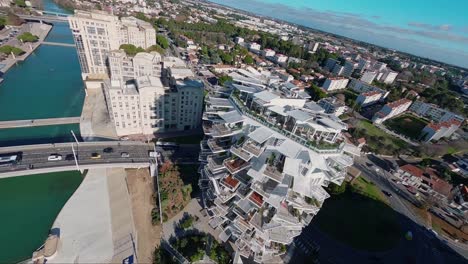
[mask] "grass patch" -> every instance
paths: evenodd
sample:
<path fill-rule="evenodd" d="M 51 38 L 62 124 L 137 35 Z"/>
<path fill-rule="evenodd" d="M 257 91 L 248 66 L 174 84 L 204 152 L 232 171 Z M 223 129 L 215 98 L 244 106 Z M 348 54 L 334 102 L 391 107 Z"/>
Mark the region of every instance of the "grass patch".
<path fill-rule="evenodd" d="M 334 196 L 326 200 L 322 208 L 312 222 L 322 231 L 326 233 L 335 239 L 340 241 L 354 248 L 364 250 L 376 252 L 390 249 L 396 246 L 404 234 L 398 222 L 397 213 L 386 204 L 381 201 L 367 197 L 357 193 L 348 190 L 342 194 Z"/>
<path fill-rule="evenodd" d="M 180 144 L 199 144 L 202 139 L 203 139 L 204 135 L 202 134 L 197 134 L 199 135 L 182 136 L 178 137 L 166 138 L 157 139 L 164 142 L 172 142 Z"/>
<path fill-rule="evenodd" d="M 401 152 L 403 150 L 408 150 L 408 144 L 404 141 L 400 139 L 386 133 L 374 125 L 370 122 L 366 120 L 359 120 L 356 126 L 352 132 L 353 136 L 357 138 L 364 137 L 366 140 L 366 147 L 372 152 L 380 154 L 389 155 L 393 155 L 397 152 Z"/>
<path fill-rule="evenodd" d="M 384 194 L 381 191 L 375 184 L 369 181 L 362 177 L 360 177 L 354 181 L 352 185 L 353 191 L 357 192 L 363 195 L 376 200 L 386 203 L 388 203 L 388 201 Z"/>
<path fill-rule="evenodd" d="M 422 119 L 409 114 L 405 114 L 388 120 L 383 123 L 391 130 L 399 134 L 406 136 L 412 139 L 418 140 L 420 138 L 422 129 L 429 123 Z"/>

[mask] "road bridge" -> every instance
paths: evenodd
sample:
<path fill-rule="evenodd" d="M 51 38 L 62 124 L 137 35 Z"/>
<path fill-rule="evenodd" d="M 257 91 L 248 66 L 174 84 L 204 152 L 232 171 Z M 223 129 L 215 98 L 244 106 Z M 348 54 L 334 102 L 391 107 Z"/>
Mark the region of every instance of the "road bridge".
<path fill-rule="evenodd" d="M 0 178 L 35 174 L 60 171 L 75 170 L 79 167 L 81 170 L 95 168 L 111 168 L 115 167 L 130 168 L 148 167 L 154 162 L 154 158 L 149 156 L 149 152 L 154 150 L 154 145 L 140 142 L 126 141 L 98 141 L 100 142 L 65 143 L 17 146 L 0 148 L 0 155 L 10 153 L 21 152 L 22 158 L 14 164 L 4 164 L 0 165 Z M 49 161 L 48 158 L 52 154 L 56 154 L 61 155 L 62 159 L 57 161 Z M 76 155 L 76 162 L 75 159 L 74 152 Z"/>
<path fill-rule="evenodd" d="M 62 118 L 52 118 L 40 119 L 22 120 L 0 121 L 0 129 L 12 128 L 29 127 L 41 126 L 56 125 L 58 125 L 80 123 L 80 117 L 66 117 Z"/>
<path fill-rule="evenodd" d="M 75 45 L 74 44 L 64 43 L 53 42 L 49 42 L 43 41 L 45 42 L 40 43 L 44 45 L 58 46 L 71 47 L 75 47 Z"/>
<path fill-rule="evenodd" d="M 46 15 L 32 15 L 18 14 L 18 18 L 19 16 L 20 18 L 28 21 L 51 22 L 51 23 L 56 22 L 68 22 L 68 18 L 64 16 Z"/>

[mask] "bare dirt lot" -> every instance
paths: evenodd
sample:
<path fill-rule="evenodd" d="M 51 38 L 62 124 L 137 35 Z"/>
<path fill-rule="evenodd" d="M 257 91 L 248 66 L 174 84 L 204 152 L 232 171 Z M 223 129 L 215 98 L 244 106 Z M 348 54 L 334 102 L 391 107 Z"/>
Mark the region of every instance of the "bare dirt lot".
<path fill-rule="evenodd" d="M 159 246 L 160 240 L 161 226 L 152 226 L 151 212 L 155 205 L 153 197 L 153 181 L 147 169 L 132 169 L 126 170 L 127 174 L 127 182 L 130 194 L 132 206 L 133 216 L 138 238 L 137 237 L 138 263 L 152 263 L 152 255 L 155 248 Z"/>

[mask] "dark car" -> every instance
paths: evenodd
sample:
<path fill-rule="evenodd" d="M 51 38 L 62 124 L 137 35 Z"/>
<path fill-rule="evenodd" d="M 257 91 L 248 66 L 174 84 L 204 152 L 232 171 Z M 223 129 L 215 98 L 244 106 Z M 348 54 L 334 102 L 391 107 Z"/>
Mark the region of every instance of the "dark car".
<path fill-rule="evenodd" d="M 108 147 L 104 149 L 103 152 L 106 153 L 111 153 L 115 150 L 112 149 L 114 148 Z"/>
<path fill-rule="evenodd" d="M 392 194 L 390 192 L 383 190 L 382 189 L 382 194 L 383 192 L 386 196 L 391 197 L 392 197 Z"/>
<path fill-rule="evenodd" d="M 69 161 L 74 160 L 74 155 L 72 154 L 68 154 L 65 156 L 65 160 Z"/>

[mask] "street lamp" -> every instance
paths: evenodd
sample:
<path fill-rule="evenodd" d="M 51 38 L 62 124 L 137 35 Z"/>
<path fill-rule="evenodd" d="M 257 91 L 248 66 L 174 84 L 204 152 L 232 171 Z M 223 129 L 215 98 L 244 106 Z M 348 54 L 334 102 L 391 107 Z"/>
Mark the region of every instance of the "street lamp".
<path fill-rule="evenodd" d="M 75 153 L 74 145 L 73 141 L 71 145 L 72 146 L 72 150 L 75 162 L 75 163 L 77 170 L 81 172 L 82 174 L 83 172 L 80 168 L 78 162 L 78 160 L 77 156 L 79 143 L 75 134 L 72 129 L 71 132 L 71 133 L 73 137 L 74 138 L 77 145 L 77 149 Z"/>

